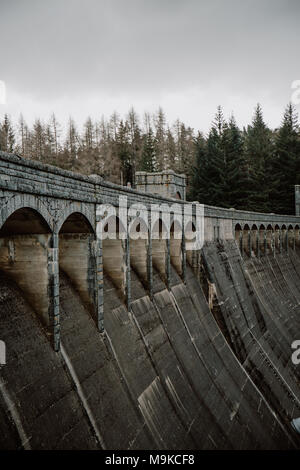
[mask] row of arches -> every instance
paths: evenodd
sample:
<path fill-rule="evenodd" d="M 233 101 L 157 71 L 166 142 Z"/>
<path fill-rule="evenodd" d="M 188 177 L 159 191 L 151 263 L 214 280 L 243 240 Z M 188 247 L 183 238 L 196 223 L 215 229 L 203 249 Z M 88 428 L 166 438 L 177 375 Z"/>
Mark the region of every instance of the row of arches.
<path fill-rule="evenodd" d="M 56 232 L 39 211 L 30 207 L 23 207 L 11 213 L 0 228 L 0 270 L 14 280 L 24 293 L 50 335 L 55 349 L 59 350 L 60 333 L 59 304 L 59 271 L 62 270 L 70 279 L 101 330 L 104 326 L 103 311 L 103 270 L 107 273 L 115 285 L 124 296 L 124 300 L 129 304 L 130 300 L 130 270 L 134 269 L 146 287 L 151 291 L 152 269 L 156 269 L 167 284 L 172 263 L 179 274 L 184 277 L 185 256 L 184 239 L 179 235 L 180 227 L 173 222 L 170 229 L 170 237 L 166 237 L 166 228 L 160 218 L 157 223 L 154 229 L 158 236 L 152 240 L 147 229 L 139 219 L 135 223 L 134 231 L 146 235 L 135 238 L 121 236 L 124 229 L 117 216 L 115 219 L 116 237 L 112 239 L 104 235 L 109 229 L 106 225 L 99 237 L 86 215 L 78 211 L 70 212 L 62 222 L 56 225 Z"/>
<path fill-rule="evenodd" d="M 290 249 L 295 250 L 300 244 L 299 225 L 294 225 L 296 226 L 281 224 L 282 225 L 276 224 L 274 226 L 270 224 L 266 225 L 262 224 L 258 225 L 254 224 L 253 225 L 245 224 L 243 227 L 239 224 L 235 224 L 235 239 L 239 247 L 242 254 L 249 256 L 254 255 L 259 256 L 263 255 L 280 253 L 284 250 L 287 251 Z"/>
<path fill-rule="evenodd" d="M 59 350 L 59 270 L 61 269 L 69 276 L 93 317 L 97 318 L 97 275 L 96 262 L 93 253 L 95 241 L 95 233 L 89 220 L 84 214 L 77 212 L 68 213 L 65 219 L 59 223 L 55 232 L 41 212 L 31 207 L 22 207 L 11 213 L 0 228 L 0 270 L 10 277 L 18 285 L 37 314 L 41 322 L 54 345 L 55 350 Z"/>
<path fill-rule="evenodd" d="M 119 288 L 124 289 L 126 282 L 126 271 L 130 267 L 136 271 L 146 288 L 151 289 L 149 278 L 151 279 L 151 272 L 154 267 L 168 285 L 169 280 L 170 264 L 172 264 L 180 276 L 184 278 L 186 255 L 185 243 L 186 239 L 190 242 L 195 239 L 195 226 L 191 223 L 187 225 L 187 229 L 184 237 L 181 225 L 173 220 L 168 233 L 168 229 L 161 218 L 155 221 L 150 233 L 149 228 L 142 219 L 137 218 L 130 227 L 125 237 L 124 236 L 125 230 L 117 216 L 111 225 L 114 233 L 112 237 L 101 235 L 102 243 L 103 265 L 104 269 L 111 277 Z M 104 227 L 103 231 L 105 235 L 109 233 L 109 220 Z M 187 255 L 188 261 L 191 255 Z"/>

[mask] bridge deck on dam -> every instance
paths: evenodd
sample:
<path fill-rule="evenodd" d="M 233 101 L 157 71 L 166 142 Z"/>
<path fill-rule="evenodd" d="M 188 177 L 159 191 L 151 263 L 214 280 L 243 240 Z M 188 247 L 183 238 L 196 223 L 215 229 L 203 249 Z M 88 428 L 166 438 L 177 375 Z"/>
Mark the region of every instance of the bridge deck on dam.
<path fill-rule="evenodd" d="M 0 339 L 6 345 L 6 363 L 0 366 L 0 449 L 300 449 L 300 436 L 291 425 L 292 420 L 300 417 L 299 366 L 292 361 L 292 343 L 300 338 L 300 262 L 299 217 L 252 213 L 204 206 L 204 243 L 200 249 L 186 250 L 184 226 L 180 238 L 175 240 L 176 225 L 172 225 L 170 239 L 162 239 L 163 224 L 159 222 L 158 239 L 153 240 L 140 222 L 140 231 L 148 234 L 143 240 L 120 236 L 123 229 L 118 205 L 120 196 L 128 196 L 128 204 L 143 204 L 148 212 L 151 204 L 166 204 L 160 210 L 161 215 L 175 201 L 113 185 L 95 177 L 85 177 L 0 152 Z M 99 204 L 110 204 L 117 209 L 112 216 L 117 222 L 117 235 L 115 240 L 105 239 L 104 231 L 96 230 L 104 215 L 99 210 Z M 178 200 L 179 208 L 189 206 L 194 224 L 198 204 Z"/>

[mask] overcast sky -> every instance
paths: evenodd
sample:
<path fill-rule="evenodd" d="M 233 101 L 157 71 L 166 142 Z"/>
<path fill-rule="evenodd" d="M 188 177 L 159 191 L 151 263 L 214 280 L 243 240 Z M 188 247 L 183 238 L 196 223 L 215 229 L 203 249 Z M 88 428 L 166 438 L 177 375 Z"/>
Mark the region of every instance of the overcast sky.
<path fill-rule="evenodd" d="M 7 111 L 15 120 L 21 112 L 30 123 L 37 115 L 46 120 L 54 111 L 62 122 L 71 114 L 80 125 L 88 115 L 97 118 L 110 115 L 114 110 L 123 116 L 132 105 L 141 114 L 147 110 L 151 112 L 162 106 L 170 122 L 178 118 L 195 128 L 207 131 L 218 105 L 222 105 L 226 116 L 233 112 L 241 126 L 250 121 L 256 102 L 262 103 L 266 120 L 272 128 L 279 125 L 284 107 L 291 99 L 291 83 L 300 78 L 300 0 L 58 0 L 0 0 L 0 80 L 5 80 L 7 93 L 6 105 L 0 104 L 0 117 Z"/>

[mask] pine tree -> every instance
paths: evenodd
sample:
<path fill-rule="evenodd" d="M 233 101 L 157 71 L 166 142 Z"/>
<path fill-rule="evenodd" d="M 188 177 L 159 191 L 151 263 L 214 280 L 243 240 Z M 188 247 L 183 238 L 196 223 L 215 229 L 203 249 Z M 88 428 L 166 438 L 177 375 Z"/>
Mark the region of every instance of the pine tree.
<path fill-rule="evenodd" d="M 175 171 L 177 171 L 176 158 L 176 143 L 173 135 L 169 127 L 168 128 L 166 134 L 166 169 L 171 169 Z"/>
<path fill-rule="evenodd" d="M 132 170 L 132 180 L 131 182 L 133 187 L 135 187 L 135 173 L 137 168 L 138 162 L 141 158 L 142 146 L 142 142 L 141 131 L 139 127 L 139 118 L 133 107 L 132 107 L 129 112 L 127 117 L 128 129 L 130 148 L 130 162 Z"/>
<path fill-rule="evenodd" d="M 5 114 L 3 123 L 0 127 L 0 150 L 2 150 L 8 152 L 13 153 L 15 149 L 15 142 L 16 144 L 15 134 L 12 123 L 8 115 L 6 114 Z"/>
<path fill-rule="evenodd" d="M 33 125 L 32 136 L 32 148 L 33 158 L 36 160 L 40 161 L 44 161 L 45 148 L 46 132 L 44 127 L 43 124 L 40 119 L 36 119 Z"/>
<path fill-rule="evenodd" d="M 272 134 L 264 122 L 261 106 L 258 104 L 255 109 L 254 115 L 251 126 L 248 126 L 246 134 L 245 145 L 247 162 L 253 185 L 251 198 L 249 201 L 249 210 L 252 210 L 264 212 L 270 212 L 272 208 L 270 202 L 270 194 L 272 190 L 272 186 L 270 179 L 271 175 L 269 173 L 272 163 L 273 148 L 272 141 Z"/>
<path fill-rule="evenodd" d="M 158 169 L 160 171 L 166 169 L 167 165 L 165 138 L 166 132 L 166 118 L 163 109 L 160 107 L 157 112 L 154 116 L 155 138 L 155 150 Z"/>
<path fill-rule="evenodd" d="M 226 196 L 227 204 L 231 207 L 242 210 L 247 210 L 250 205 L 253 184 L 244 153 L 244 140 L 242 132 L 239 129 L 233 116 L 232 116 L 223 131 L 223 144 L 226 162 L 225 178 L 226 184 Z"/>
<path fill-rule="evenodd" d="M 128 183 L 132 183 L 133 178 L 132 175 L 132 167 L 131 160 L 130 147 L 128 133 L 128 123 L 125 121 L 125 125 L 121 119 L 118 129 L 116 143 L 116 147 L 117 155 L 120 161 L 121 165 L 121 184 L 125 185 Z"/>
<path fill-rule="evenodd" d="M 156 170 L 155 149 L 154 138 L 152 128 L 150 127 L 148 132 L 144 138 L 144 142 L 140 166 L 140 170 L 143 171 L 149 172 L 153 172 Z"/>
<path fill-rule="evenodd" d="M 208 193 L 209 188 L 208 173 L 208 165 L 207 146 L 206 141 L 202 134 L 199 131 L 194 141 L 195 165 L 192 167 L 190 185 L 189 190 L 187 194 L 188 199 L 191 200 L 197 201 L 201 203 L 208 203 L 209 194 Z"/>
<path fill-rule="evenodd" d="M 211 129 L 207 139 L 207 150 L 206 177 L 209 183 L 208 192 L 208 196 L 211 205 L 217 206 L 228 207 L 229 203 L 226 199 L 226 190 L 225 171 L 226 161 L 223 140 L 223 135 L 225 123 L 221 107 L 219 106 Z"/>
<path fill-rule="evenodd" d="M 80 144 L 77 129 L 74 121 L 72 117 L 69 118 L 66 140 L 65 143 L 65 147 L 61 164 L 63 168 L 69 169 L 71 170 L 75 168 L 76 163 L 78 156 L 78 151 L 80 147 Z"/>
<path fill-rule="evenodd" d="M 282 124 L 276 136 L 275 143 L 275 148 L 272 172 L 270 176 L 273 181 L 273 185 L 271 195 L 271 199 L 274 212 L 285 214 L 294 214 L 294 185 L 299 184 L 300 158 L 300 141 L 298 121 L 298 116 L 292 104 L 289 104 L 284 113 Z"/>
<path fill-rule="evenodd" d="M 197 200 L 202 203 L 216 206 L 229 207 L 229 202 L 226 198 L 226 161 L 225 157 L 223 135 L 225 123 L 221 107 L 219 106 L 207 139 L 205 143 L 202 135 L 198 134 L 195 144 L 196 148 L 196 162 L 191 179 L 190 197 Z"/>
<path fill-rule="evenodd" d="M 187 177 L 187 183 L 189 180 L 191 169 L 194 163 L 194 156 L 193 152 L 194 142 L 193 130 L 189 127 L 187 127 L 182 123 L 177 122 L 176 126 L 177 132 L 177 152 L 176 163 L 175 167 L 176 171 L 180 173 L 184 173 Z"/>

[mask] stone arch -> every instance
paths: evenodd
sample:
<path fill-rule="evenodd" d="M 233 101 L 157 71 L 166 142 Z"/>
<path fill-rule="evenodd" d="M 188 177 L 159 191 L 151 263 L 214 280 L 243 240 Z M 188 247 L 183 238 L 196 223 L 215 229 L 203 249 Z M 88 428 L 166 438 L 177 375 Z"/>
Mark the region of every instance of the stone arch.
<path fill-rule="evenodd" d="M 282 240 L 281 245 L 285 250 L 287 249 L 288 241 L 288 233 L 286 224 L 282 224 L 281 227 L 281 238 Z"/>
<path fill-rule="evenodd" d="M 193 221 L 189 221 L 186 226 L 184 236 L 185 240 L 186 252 L 186 258 L 188 262 L 193 269 L 196 269 L 198 264 L 197 259 L 199 250 L 195 249 L 190 249 L 190 246 L 193 246 L 196 242 L 196 227 L 194 222 Z"/>
<path fill-rule="evenodd" d="M 274 230 L 272 225 L 270 224 L 268 224 L 266 230 L 266 254 L 271 253 L 273 252 L 273 248 L 274 240 L 273 241 L 274 234 Z"/>
<path fill-rule="evenodd" d="M 104 242 L 105 239 L 120 240 L 125 240 L 127 236 L 126 232 L 126 228 L 122 222 L 118 215 L 110 215 L 110 216 L 106 218 L 103 224 L 102 235 L 101 233 L 101 238 Z"/>
<path fill-rule="evenodd" d="M 52 267 L 53 259 L 51 250 L 52 246 L 52 228 L 50 224 L 51 220 L 49 213 L 45 208 L 32 199 L 31 202 L 15 198 L 9 209 L 5 214 L 5 221 L 2 225 L 0 231 L 0 269 L 17 284 L 24 294 L 28 302 L 36 313 L 44 327 L 48 329 L 52 321 L 53 305 L 49 296 L 52 286 Z"/>
<path fill-rule="evenodd" d="M 287 229 L 287 247 L 291 249 L 295 249 L 295 236 L 294 229 L 292 224 L 289 224 L 288 228 Z"/>
<path fill-rule="evenodd" d="M 275 224 L 274 231 L 274 249 L 279 252 L 281 251 L 281 237 L 280 228 L 279 224 Z"/>
<path fill-rule="evenodd" d="M 95 231 L 88 218 L 80 212 L 73 212 L 68 215 L 68 216 L 63 222 L 60 226 L 59 233 L 93 233 L 95 236 Z"/>
<path fill-rule="evenodd" d="M 153 226 L 151 235 L 152 239 L 152 264 L 154 268 L 158 271 L 162 278 L 164 282 L 168 282 L 169 268 L 168 264 L 169 260 L 168 253 L 168 247 L 170 235 L 168 228 L 164 223 L 161 216 L 155 222 Z"/>
<path fill-rule="evenodd" d="M 259 225 L 258 236 L 259 252 L 261 253 L 265 253 L 265 248 L 266 250 L 265 244 L 266 232 L 266 228 L 264 224 L 261 224 Z"/>
<path fill-rule="evenodd" d="M 97 297 L 96 299 L 97 285 L 97 275 L 95 250 L 96 236 L 94 229 L 87 217 L 80 212 L 76 211 L 69 214 L 60 226 L 58 235 L 59 239 L 58 247 L 59 251 L 58 261 L 60 270 L 67 275 L 78 292 L 83 302 L 95 319 L 97 320 L 96 315 Z"/>
<path fill-rule="evenodd" d="M 0 229 L 5 223 L 8 218 L 15 212 L 20 209 L 26 208 L 31 209 L 37 212 L 45 221 L 49 227 L 51 232 L 53 231 L 53 218 L 48 210 L 46 206 L 41 199 L 35 196 L 25 194 L 23 195 L 16 195 L 7 200 L 6 204 L 0 208 Z"/>
<path fill-rule="evenodd" d="M 61 228 L 65 222 L 68 218 L 70 216 L 73 214 L 80 214 L 85 217 L 89 223 L 94 233 L 96 233 L 95 224 L 94 214 L 92 210 L 90 208 L 83 204 L 74 203 L 70 203 L 68 206 L 63 209 L 62 209 L 60 217 L 58 219 L 55 224 L 55 232 L 58 233 L 60 232 Z"/>
<path fill-rule="evenodd" d="M 164 222 L 162 216 L 159 216 L 155 221 L 152 227 L 151 228 L 151 234 L 153 239 L 169 239 L 170 234 L 170 230 Z"/>
<path fill-rule="evenodd" d="M 149 228 L 143 217 L 136 216 L 131 222 L 129 226 L 128 233 L 130 240 L 144 239 L 148 239 L 149 235 Z"/>
<path fill-rule="evenodd" d="M 250 247 L 252 253 L 253 251 L 256 255 L 257 254 L 258 248 L 258 228 L 256 224 L 254 224 L 251 226 L 250 239 Z"/>
<path fill-rule="evenodd" d="M 171 222 L 170 231 L 170 238 L 173 237 L 171 238 L 177 239 L 181 239 L 182 237 L 182 227 L 180 223 L 176 220 L 172 220 Z M 176 237 L 175 235 L 176 232 Z"/>
<path fill-rule="evenodd" d="M 27 207 L 23 207 L 19 209 L 17 209 L 12 213 L 11 213 L 4 223 L 0 229 L 0 236 L 18 235 L 43 234 L 50 233 L 52 232 L 51 228 L 47 222 L 41 214 L 35 209 Z"/>
<path fill-rule="evenodd" d="M 130 267 L 129 263 L 127 263 L 127 256 L 128 250 L 126 234 L 123 235 L 123 229 L 125 232 L 125 228 L 117 215 L 111 215 L 105 222 L 103 226 L 102 237 L 102 253 L 103 267 L 104 271 L 121 294 L 123 301 L 126 294 L 127 272 Z"/>
<path fill-rule="evenodd" d="M 175 197 L 177 199 L 182 200 L 182 197 L 180 191 L 177 191 Z"/>
<path fill-rule="evenodd" d="M 234 230 L 234 238 L 238 246 L 241 253 L 242 255 L 243 245 L 243 225 L 239 223 L 235 223 Z"/>
<path fill-rule="evenodd" d="M 251 234 L 250 232 L 250 228 L 247 222 L 243 227 L 242 246 L 242 252 L 247 254 L 249 257 L 251 252 L 250 241 Z"/>
<path fill-rule="evenodd" d="M 138 216 L 130 223 L 129 232 L 130 258 L 130 264 L 132 268 L 137 274 L 145 288 L 148 289 L 149 285 L 148 284 L 148 259 L 149 233 L 149 228 L 146 222 L 143 217 Z"/>
<path fill-rule="evenodd" d="M 238 244 L 240 241 L 240 237 L 242 230 L 243 230 L 241 225 L 240 223 L 236 223 L 235 226 L 234 231 L 235 235 L 235 239 Z"/>
<path fill-rule="evenodd" d="M 183 241 L 182 236 L 182 227 L 178 220 L 174 219 L 172 223 L 170 229 L 170 260 L 172 264 L 180 276 L 183 272 L 183 260 L 182 245 Z"/>

